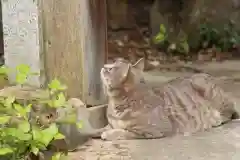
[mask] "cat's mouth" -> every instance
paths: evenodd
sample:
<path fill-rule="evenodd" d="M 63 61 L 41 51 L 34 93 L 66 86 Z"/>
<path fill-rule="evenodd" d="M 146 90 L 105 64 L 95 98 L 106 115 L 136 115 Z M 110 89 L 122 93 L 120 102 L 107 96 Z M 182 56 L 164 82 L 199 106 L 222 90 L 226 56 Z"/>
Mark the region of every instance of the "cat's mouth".
<path fill-rule="evenodd" d="M 101 73 L 99 74 L 101 74 L 101 78 L 104 86 L 108 89 L 107 90 L 111 91 L 117 89 L 119 89 L 114 87 L 113 88 L 112 84 L 108 83 L 108 78 L 107 78 L 110 72 L 110 68 L 112 67 L 106 67 L 101 69 Z"/>
<path fill-rule="evenodd" d="M 103 68 L 101 70 L 101 77 L 104 79 L 106 79 L 106 77 L 110 72 L 113 67 L 113 64 L 105 64 Z"/>
<path fill-rule="evenodd" d="M 106 78 L 107 70 L 104 68 L 102 68 L 100 73 L 102 81 L 103 80 L 107 79 Z"/>

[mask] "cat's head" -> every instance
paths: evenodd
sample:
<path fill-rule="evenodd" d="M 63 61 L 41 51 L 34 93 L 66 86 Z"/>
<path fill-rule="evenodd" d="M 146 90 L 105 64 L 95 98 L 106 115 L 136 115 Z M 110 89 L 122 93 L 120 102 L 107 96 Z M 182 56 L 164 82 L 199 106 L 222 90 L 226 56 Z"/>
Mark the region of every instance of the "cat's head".
<path fill-rule="evenodd" d="M 105 64 L 101 71 L 101 78 L 104 88 L 108 95 L 110 94 L 112 95 L 117 93 L 114 92 L 119 92 L 119 90 L 125 90 L 125 91 L 129 89 L 138 83 L 140 83 L 144 81 L 142 73 L 143 73 L 144 65 L 144 58 L 142 58 L 139 60 L 133 65 L 126 60 L 119 58 L 113 63 L 109 64 Z"/>

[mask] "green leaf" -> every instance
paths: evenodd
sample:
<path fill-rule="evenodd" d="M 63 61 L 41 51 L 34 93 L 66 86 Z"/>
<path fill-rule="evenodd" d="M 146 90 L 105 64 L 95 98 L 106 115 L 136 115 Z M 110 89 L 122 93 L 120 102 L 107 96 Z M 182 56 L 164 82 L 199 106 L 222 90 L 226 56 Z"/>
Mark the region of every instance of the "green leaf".
<path fill-rule="evenodd" d="M 66 88 L 67 87 L 63 85 L 60 83 L 61 82 L 56 79 L 55 79 L 51 81 L 49 85 L 48 83 L 48 87 L 53 90 L 65 90 Z"/>
<path fill-rule="evenodd" d="M 11 117 L 9 116 L 5 116 L 1 115 L 0 120 L 0 124 L 4 124 L 8 123 Z"/>
<path fill-rule="evenodd" d="M 8 135 L 16 138 L 23 141 L 27 141 L 31 140 L 32 136 L 31 134 L 27 133 L 25 133 L 21 130 L 17 128 L 7 128 L 4 133 Z"/>
<path fill-rule="evenodd" d="M 6 148 L 0 148 L 0 155 L 6 155 L 7 154 L 15 152 L 13 150 L 13 149 L 5 147 Z"/>
<path fill-rule="evenodd" d="M 219 53 L 220 52 L 223 50 L 219 47 L 216 47 L 216 49 Z"/>
<path fill-rule="evenodd" d="M 66 155 L 65 157 L 64 154 L 60 152 L 55 153 L 52 157 L 51 160 L 59 160 L 66 159 Z"/>
<path fill-rule="evenodd" d="M 66 99 L 63 93 L 59 93 L 54 101 L 54 107 L 56 107 L 56 108 L 64 106 L 66 103 Z"/>
<path fill-rule="evenodd" d="M 38 148 L 42 150 L 45 150 L 47 146 L 47 144 L 46 146 L 42 138 L 43 136 L 42 130 L 36 126 L 33 126 L 32 129 L 33 141 L 32 146 Z"/>
<path fill-rule="evenodd" d="M 183 53 L 189 53 L 189 46 L 187 42 L 185 41 L 181 43 L 180 44 L 180 51 L 181 49 Z"/>
<path fill-rule="evenodd" d="M 21 64 L 16 67 L 16 68 L 18 72 L 26 76 L 28 76 L 28 75 L 30 72 L 30 66 L 25 64 Z"/>
<path fill-rule="evenodd" d="M 33 140 L 40 141 L 42 137 L 42 133 L 40 129 L 35 127 L 33 127 L 32 130 Z"/>
<path fill-rule="evenodd" d="M 19 129 L 23 131 L 25 133 L 29 132 L 30 130 L 30 125 L 28 121 L 23 121 L 22 123 L 18 125 Z"/>
<path fill-rule="evenodd" d="M 166 29 L 164 25 L 162 23 L 160 26 L 160 32 L 164 34 L 166 33 Z"/>
<path fill-rule="evenodd" d="M 12 105 L 14 103 L 15 99 L 15 97 L 13 96 L 8 96 L 5 100 L 5 101 L 4 105 L 8 107 Z"/>
<path fill-rule="evenodd" d="M 30 141 L 32 139 L 32 135 L 28 133 L 22 133 L 21 131 L 22 134 L 17 135 L 18 139 L 24 141 Z"/>
<path fill-rule="evenodd" d="M 159 44 L 157 43 L 162 43 L 165 39 L 165 35 L 162 33 L 158 33 L 154 38 L 154 43 Z"/>
<path fill-rule="evenodd" d="M 83 122 L 81 121 L 77 123 L 76 124 L 79 129 L 83 128 Z"/>
<path fill-rule="evenodd" d="M 19 84 L 24 84 L 26 82 L 27 78 L 27 76 L 25 74 L 19 73 L 16 75 L 16 82 Z"/>
<path fill-rule="evenodd" d="M 31 112 L 32 104 L 27 104 L 29 105 L 25 106 L 25 110 L 24 108 L 25 112 L 26 113 L 30 113 Z"/>
<path fill-rule="evenodd" d="M 24 108 L 19 104 L 14 104 L 14 107 L 16 111 L 17 111 L 20 116 L 26 118 L 27 114 L 26 116 L 26 112 Z"/>
<path fill-rule="evenodd" d="M 4 130 L 4 134 L 7 136 L 11 136 L 15 137 L 16 133 L 18 129 L 16 128 L 7 128 Z"/>
<path fill-rule="evenodd" d="M 48 106 L 51 107 L 55 107 L 54 100 L 48 100 L 47 103 Z"/>
<path fill-rule="evenodd" d="M 27 114 L 31 112 L 31 110 L 32 104 L 29 104 L 26 106 L 25 107 L 20 105 L 21 104 L 13 104 L 15 109 L 20 116 L 26 119 L 27 118 Z"/>
<path fill-rule="evenodd" d="M 39 148 L 35 147 L 36 146 L 31 146 L 31 152 L 35 154 L 36 155 L 38 155 L 39 151 Z"/>
<path fill-rule="evenodd" d="M 53 138 L 58 132 L 58 128 L 56 124 L 51 124 L 48 128 L 44 129 L 43 132 L 44 133 L 48 134 L 53 135 Z"/>
<path fill-rule="evenodd" d="M 30 149 L 27 142 L 26 143 L 24 142 L 19 142 L 19 146 L 18 146 L 14 148 L 15 152 L 14 154 L 15 154 L 17 150 L 18 153 L 26 153 L 26 149 L 28 152 Z"/>
<path fill-rule="evenodd" d="M 29 77 L 30 71 L 30 67 L 28 65 L 22 64 L 20 65 L 19 65 L 15 68 L 17 69 L 16 82 L 19 84 L 24 84 L 26 82 L 28 75 Z"/>
<path fill-rule="evenodd" d="M 54 138 L 57 133 L 58 135 L 58 129 L 56 125 L 57 124 L 51 124 L 50 127 L 49 127 L 46 129 L 42 130 L 42 142 L 47 146 Z"/>
<path fill-rule="evenodd" d="M 52 160 L 60 160 L 61 156 L 61 153 L 59 152 L 57 153 L 56 153 L 52 156 Z"/>
<path fill-rule="evenodd" d="M 8 72 L 9 74 L 9 69 L 5 66 L 1 66 L 0 69 L 0 75 L 7 75 Z"/>
<path fill-rule="evenodd" d="M 59 133 L 57 133 L 54 137 L 55 140 L 64 139 L 65 137 L 63 134 Z"/>
<path fill-rule="evenodd" d="M 53 137 L 49 135 L 46 135 L 42 136 L 42 138 L 40 142 L 42 143 L 46 146 L 48 146 L 53 139 Z"/>
<path fill-rule="evenodd" d="M 219 31 L 215 28 L 213 28 L 211 32 L 214 34 L 219 34 Z"/>

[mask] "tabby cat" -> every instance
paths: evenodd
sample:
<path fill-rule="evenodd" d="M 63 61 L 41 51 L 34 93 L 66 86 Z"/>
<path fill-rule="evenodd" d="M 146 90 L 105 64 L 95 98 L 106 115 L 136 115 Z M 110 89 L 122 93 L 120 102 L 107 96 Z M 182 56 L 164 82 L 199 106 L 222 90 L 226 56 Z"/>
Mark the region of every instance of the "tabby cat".
<path fill-rule="evenodd" d="M 204 73 L 197 74 L 187 77 L 181 78 L 177 78 L 162 85 L 156 88 L 151 87 L 145 83 L 141 83 L 141 70 L 144 66 L 144 60 L 140 59 L 135 65 L 132 65 L 126 61 L 119 59 L 114 62 L 115 63 L 105 65 L 101 72 L 101 77 L 108 99 L 108 103 L 107 116 L 109 124 L 101 135 L 101 139 L 108 140 L 133 139 L 139 139 L 158 138 L 180 134 L 185 134 L 187 135 L 212 128 L 220 125 L 229 121 L 239 115 L 235 109 L 235 103 L 234 98 L 230 96 L 214 83 L 214 77 Z"/>

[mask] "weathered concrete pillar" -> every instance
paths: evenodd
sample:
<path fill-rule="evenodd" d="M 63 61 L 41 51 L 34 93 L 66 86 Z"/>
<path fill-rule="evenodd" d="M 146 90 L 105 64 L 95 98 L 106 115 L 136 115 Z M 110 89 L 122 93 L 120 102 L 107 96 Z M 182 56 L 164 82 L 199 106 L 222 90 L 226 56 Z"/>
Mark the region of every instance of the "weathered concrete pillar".
<path fill-rule="evenodd" d="M 68 97 L 75 97 L 79 98 L 84 102 L 90 105 L 94 105 L 103 104 L 105 100 L 102 91 L 100 76 L 100 70 L 106 59 L 107 48 L 106 41 L 106 2 L 102 0 L 73 0 L 69 1 L 63 0 L 40 0 L 36 1 L 30 0 L 2 0 L 4 32 L 4 41 L 6 65 L 12 68 L 21 63 L 30 65 L 33 71 L 40 73 L 40 76 L 30 78 L 28 83 L 38 86 L 55 78 L 59 79 L 60 81 L 68 86 L 67 93 Z M 10 74 L 10 81 L 14 80 L 14 74 Z"/>
<path fill-rule="evenodd" d="M 40 73 L 41 69 L 40 46 L 40 36 L 38 26 L 38 11 L 37 4 L 32 1 L 34 0 L 2 0 L 2 16 L 4 39 L 4 47 L 5 53 L 4 57 L 5 59 L 5 63 L 8 67 L 13 68 L 20 64 L 25 64 L 30 65 L 32 70 L 36 72 Z M 42 83 L 41 76 L 34 76 L 29 79 L 29 84 L 38 86 Z M 12 83 L 15 79 L 15 74 L 10 74 L 9 78 Z"/>

